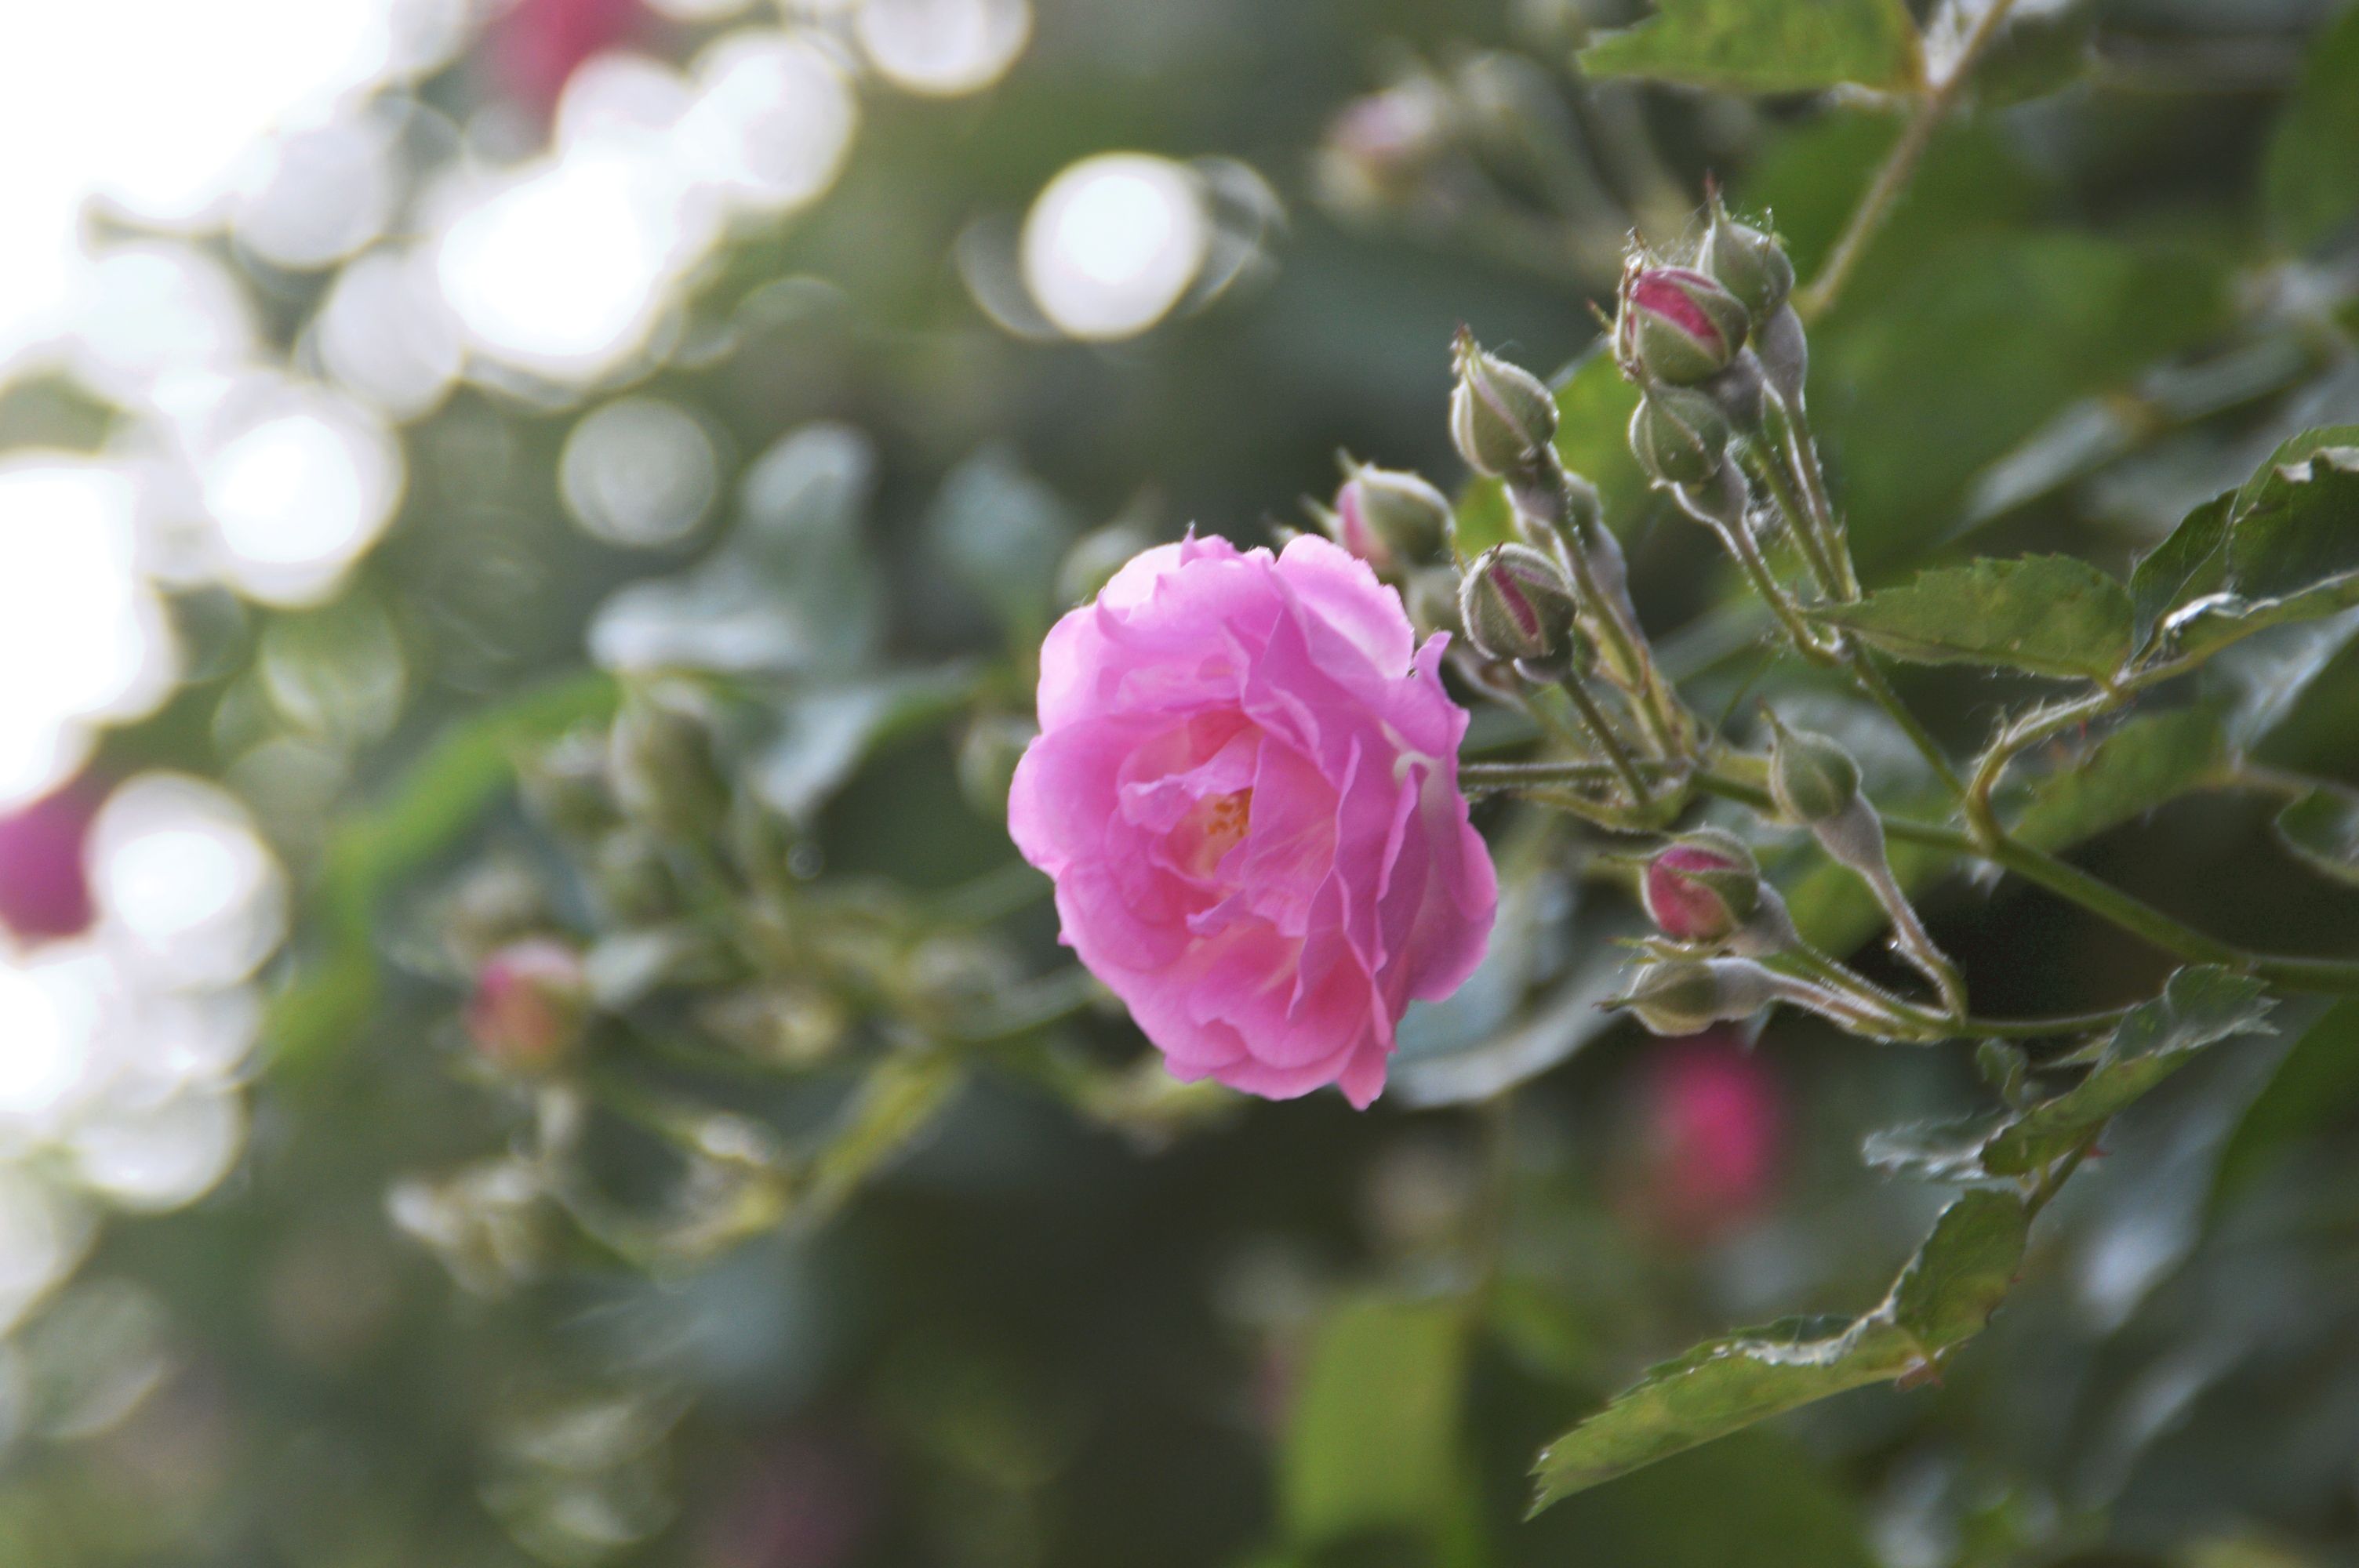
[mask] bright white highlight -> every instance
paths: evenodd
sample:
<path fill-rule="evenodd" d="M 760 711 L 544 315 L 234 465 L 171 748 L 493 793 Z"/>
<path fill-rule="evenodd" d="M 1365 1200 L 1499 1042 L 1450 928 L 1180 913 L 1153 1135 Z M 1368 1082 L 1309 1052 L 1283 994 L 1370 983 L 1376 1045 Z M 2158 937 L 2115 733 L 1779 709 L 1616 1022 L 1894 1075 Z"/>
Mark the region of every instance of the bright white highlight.
<path fill-rule="evenodd" d="M 1030 36 L 1032 17 L 1028 0 L 864 0 L 853 22 L 861 46 L 882 74 L 908 92 L 936 95 L 955 95 L 982 90 L 1001 77 L 1020 55 Z"/>
<path fill-rule="evenodd" d="M 219 441 L 201 464 L 203 502 L 218 533 L 223 575 L 248 596 L 272 603 L 297 605 L 320 601 L 332 594 L 351 565 L 372 545 L 390 520 L 403 485 L 403 463 L 398 449 L 376 416 L 345 399 L 316 389 L 290 389 Z"/>
<path fill-rule="evenodd" d="M 94 724 L 145 714 L 166 696 L 176 675 L 174 651 L 159 602 L 135 566 L 131 484 L 106 466 L 60 455 L 34 455 L 0 461 L 0 669 L 13 673 L 0 683 L 0 804 L 29 797 L 60 781 L 86 753 Z"/>
<path fill-rule="evenodd" d="M 1201 268 L 1210 245 L 1210 223 L 1197 179 L 1183 165 L 1143 154 L 1105 154 L 1087 158 L 1064 169 L 1045 188 L 1026 219 L 1021 242 L 1021 265 L 1027 287 L 1044 315 L 1062 331 L 1082 339 L 1113 340 L 1136 335 L 1163 317 L 1179 301 Z"/>
<path fill-rule="evenodd" d="M 776 32 L 741 32 L 722 39 L 701 55 L 694 67 L 699 96 L 679 124 L 679 156 L 692 174 L 723 189 L 734 201 L 758 211 L 779 211 L 804 205 L 832 185 L 848 151 L 856 114 L 849 81 L 829 57 L 809 42 Z"/>
<path fill-rule="evenodd" d="M 282 873 L 239 803 L 212 784 L 183 775 L 151 773 L 125 784 L 110 797 L 94 825 L 91 842 L 96 891 L 110 934 L 122 937 L 127 955 L 169 984 L 225 987 L 247 977 L 283 935 L 286 895 Z"/>
<path fill-rule="evenodd" d="M 312 327 L 322 368 L 340 384 L 399 421 L 419 418 L 437 407 L 464 369 L 464 350 L 458 324 L 435 284 L 430 259 L 416 253 L 376 250 L 344 266 Z"/>

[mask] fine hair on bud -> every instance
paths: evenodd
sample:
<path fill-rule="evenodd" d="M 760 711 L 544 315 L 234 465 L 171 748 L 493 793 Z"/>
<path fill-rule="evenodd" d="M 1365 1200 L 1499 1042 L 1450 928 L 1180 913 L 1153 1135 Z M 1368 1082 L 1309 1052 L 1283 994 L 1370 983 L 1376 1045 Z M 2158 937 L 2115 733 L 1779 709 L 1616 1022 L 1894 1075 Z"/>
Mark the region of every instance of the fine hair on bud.
<path fill-rule="evenodd" d="M 1658 1035 L 1681 1036 L 1699 1033 L 1713 1024 L 1748 1018 L 1770 1005 L 1780 994 L 1775 975 L 1752 960 L 1736 957 L 1704 959 L 1669 958 L 1649 962 L 1637 970 L 1629 991 L 1621 1000 L 1648 1031 Z"/>
<path fill-rule="evenodd" d="M 1468 568 L 1461 583 L 1460 615 L 1468 640 L 1488 659 L 1534 665 L 1570 664 L 1577 604 L 1564 569 L 1551 555 L 1521 544 L 1502 544 L 1488 550 Z"/>
<path fill-rule="evenodd" d="M 1709 224 L 1700 250 L 1700 264 L 1745 308 L 1756 328 L 1786 306 L 1796 278 L 1790 257 L 1773 235 L 1732 217 L 1716 190 L 1711 198 Z"/>
<path fill-rule="evenodd" d="M 1458 451 L 1472 468 L 1488 476 L 1508 476 L 1523 472 L 1537 464 L 1554 438 L 1559 416 L 1553 394 L 1538 376 L 1482 350 L 1469 332 L 1462 328 L 1454 345 L 1456 378 L 1450 406 L 1450 430 Z"/>
<path fill-rule="evenodd" d="M 1681 485 L 1700 485 L 1721 470 L 1732 435 L 1728 419 L 1713 398 L 1700 391 L 1680 386 L 1655 385 L 1647 388 L 1632 417 L 1628 440 L 1638 463 L 1658 482 Z"/>
<path fill-rule="evenodd" d="M 1812 827 L 1842 816 L 1860 799 L 1861 775 L 1857 762 L 1841 744 L 1826 735 L 1787 729 L 1772 713 L 1773 741 L 1768 773 L 1772 795 L 1781 814 L 1793 822 Z"/>
<path fill-rule="evenodd" d="M 1687 267 L 1635 267 L 1625 276 L 1615 329 L 1617 356 L 1625 365 L 1636 366 L 1642 380 L 1683 386 L 1707 381 L 1727 368 L 1744 346 L 1751 323 L 1744 302 L 1707 273 Z"/>

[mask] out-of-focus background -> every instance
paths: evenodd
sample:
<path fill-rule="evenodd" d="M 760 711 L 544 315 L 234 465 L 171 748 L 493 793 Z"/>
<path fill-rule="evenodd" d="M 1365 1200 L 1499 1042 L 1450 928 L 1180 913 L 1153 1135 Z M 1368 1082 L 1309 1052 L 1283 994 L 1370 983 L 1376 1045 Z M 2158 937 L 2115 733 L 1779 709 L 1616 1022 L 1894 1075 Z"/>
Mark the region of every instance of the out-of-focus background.
<path fill-rule="evenodd" d="M 1651 1358 L 1736 1324 L 1871 1302 L 1940 1199 L 1862 1167 L 1864 1132 L 1973 1103 L 1969 1067 L 1780 1025 L 1763 1041 L 1648 1042 L 1595 1014 L 1632 916 L 1546 823 L 1487 810 L 1509 892 L 1498 955 L 1460 1000 L 1411 1018 L 1393 1089 L 1372 1114 L 1176 1089 L 1068 968 L 999 817 L 1040 631 L 1114 561 L 1190 524 L 1255 541 L 1335 484 L 1338 449 L 1460 484 L 1441 419 L 1454 326 L 1545 372 L 1583 351 L 1629 235 L 1677 241 L 1713 173 L 1780 229 L 1808 276 L 1897 129 L 1873 93 L 1743 96 L 1580 79 L 1576 48 L 1644 8 L 1597 0 L 16 0 L 0 19 L 0 1553 L 7 1568 L 1036 1565 L 2329 1563 L 2359 1550 L 2359 1015 L 2298 1010 L 2127 1118 L 2035 1249 L 2018 1297 L 1939 1389 L 1854 1394 L 1518 1520 L 1531 1454 Z M 2359 24 L 2324 0 L 2029 3 L 1814 345 L 1822 430 L 1864 558 L 1879 579 L 1951 549 L 2071 548 L 2115 568 L 2299 428 L 2359 419 Z M 2359 946 L 2349 892 L 2290 862 L 2257 807 L 2199 798 L 2078 822 L 2091 863 L 2160 902 L 2304 952 Z M 1719 704 L 1797 676 L 1751 653 L 1698 534 L 1655 512 L 1619 446 L 1621 409 L 1568 415 L 1567 441 L 1628 540 L 1647 615 Z M 1930 907 L 1993 1011 L 2119 1000 L 2160 961 L 2028 894 L 1955 882 Z M 2359 692 L 2347 616 L 2222 682 L 2217 719 L 2268 759 L 2353 779 Z M 1940 673 L 1914 686 L 1962 744 L 2017 687 Z M 485 996 L 557 967 L 593 1019 Z"/>

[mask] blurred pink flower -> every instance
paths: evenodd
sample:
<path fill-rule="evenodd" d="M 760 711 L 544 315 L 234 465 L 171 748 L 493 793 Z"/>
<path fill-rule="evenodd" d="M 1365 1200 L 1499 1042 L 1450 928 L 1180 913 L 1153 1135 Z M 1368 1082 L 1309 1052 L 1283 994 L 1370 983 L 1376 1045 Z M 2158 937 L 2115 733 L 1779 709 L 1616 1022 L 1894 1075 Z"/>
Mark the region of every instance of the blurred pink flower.
<path fill-rule="evenodd" d="M 1381 1092 L 1397 1020 L 1409 1000 L 1448 996 L 1481 961 L 1496 905 L 1495 871 L 1457 784 L 1457 748 L 1467 721 L 1438 678 L 1443 635 L 1418 647 L 1400 600 L 1364 564 L 1324 538 L 1299 536 L 1278 557 L 1195 536 L 1136 557 L 1091 603 L 1065 615 L 1042 647 L 1038 713 L 1043 731 L 1018 764 L 1010 801 L 1010 831 L 1027 859 L 1054 878 L 1064 940 L 1123 1000 L 1178 1078 L 1216 1080 L 1271 1098 L 1293 1098 L 1332 1082 L 1361 1108 Z"/>
<path fill-rule="evenodd" d="M 1650 1218 L 1685 1241 L 1702 1241 L 1759 1216 L 1774 1195 L 1783 1167 L 1787 1116 L 1784 1094 L 1769 1064 L 1745 1047 L 1733 1031 L 1719 1030 L 1651 1046 L 1643 1067 L 1639 1091 L 1645 1152 L 1641 1203 Z"/>
<path fill-rule="evenodd" d="M 506 1070 L 531 1073 L 544 1070 L 567 1056 L 581 1038 L 590 1010 L 589 984 L 581 956 L 570 945 L 549 937 L 528 937 L 501 947 L 484 960 L 465 1011 L 465 1027 L 480 1052 Z"/>
<path fill-rule="evenodd" d="M 544 115 L 552 111 L 572 72 L 592 56 L 629 43 L 641 30 L 646 19 L 640 0 L 516 0 L 487 40 L 491 62 L 503 90 Z"/>
<path fill-rule="evenodd" d="M 20 942 L 30 943 L 71 937 L 87 930 L 96 915 L 84 858 L 88 830 L 101 803 L 100 792 L 85 784 L 76 783 L 0 817 L 0 921 Z"/>

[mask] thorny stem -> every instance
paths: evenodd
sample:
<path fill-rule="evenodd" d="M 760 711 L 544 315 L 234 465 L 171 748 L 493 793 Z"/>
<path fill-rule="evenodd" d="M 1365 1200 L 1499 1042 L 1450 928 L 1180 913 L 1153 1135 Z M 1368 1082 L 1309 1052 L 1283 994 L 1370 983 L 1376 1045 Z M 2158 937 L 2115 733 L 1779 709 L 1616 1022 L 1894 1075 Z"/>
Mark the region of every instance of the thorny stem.
<path fill-rule="evenodd" d="M 1963 41 L 1946 75 L 1925 83 L 1913 114 L 1811 284 L 1799 294 L 1795 306 L 1806 321 L 1832 308 L 1866 250 L 1888 218 L 1935 135 L 1969 78 L 1976 59 L 2003 26 L 2013 5 L 2013 0 L 1992 0 Z"/>
<path fill-rule="evenodd" d="M 1922 1043 L 1931 1044 L 1952 1038 L 2044 1039 L 2091 1033 L 2114 1026 L 2131 1009 L 2124 1007 L 2086 1013 L 2017 1019 L 1944 1016 L 1908 1002 L 1806 943 L 1781 957 L 1828 986 L 1851 992 L 1919 1032 Z"/>

